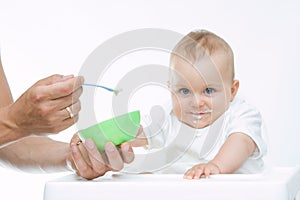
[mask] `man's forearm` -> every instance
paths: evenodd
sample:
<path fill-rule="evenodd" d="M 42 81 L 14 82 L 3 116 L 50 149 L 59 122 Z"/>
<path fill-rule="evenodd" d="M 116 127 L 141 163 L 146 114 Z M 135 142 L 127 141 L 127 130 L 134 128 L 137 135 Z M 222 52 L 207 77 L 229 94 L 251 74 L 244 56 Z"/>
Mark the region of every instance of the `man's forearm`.
<path fill-rule="evenodd" d="M 17 135 L 12 124 L 9 118 L 9 105 L 13 103 L 13 100 L 11 92 L 1 63 L 1 56 L 0 59 L 0 89 L 1 93 L 0 98 L 0 147 L 20 138 L 18 134 Z"/>
<path fill-rule="evenodd" d="M 25 136 L 19 132 L 21 131 L 15 125 L 12 121 L 9 116 L 9 106 L 5 106 L 7 107 L 0 108 L 0 149 L 4 146 L 8 145 L 8 144 L 17 140 Z"/>
<path fill-rule="evenodd" d="M 1 56 L 0 59 L 0 89 L 1 93 L 0 100 L 0 108 L 3 107 L 4 107 L 12 103 L 13 103 L 13 98 L 8 84 L 7 79 L 4 72 L 1 61 Z"/>
<path fill-rule="evenodd" d="M 31 136 L 19 140 L 1 149 L 0 150 L 0 164 L 5 165 L 10 167 L 14 167 L 23 171 L 30 172 L 35 172 L 39 173 L 44 172 L 54 172 L 65 171 L 67 170 L 66 161 L 70 151 L 69 148 L 69 144 L 53 140 L 47 137 L 38 136 Z"/>

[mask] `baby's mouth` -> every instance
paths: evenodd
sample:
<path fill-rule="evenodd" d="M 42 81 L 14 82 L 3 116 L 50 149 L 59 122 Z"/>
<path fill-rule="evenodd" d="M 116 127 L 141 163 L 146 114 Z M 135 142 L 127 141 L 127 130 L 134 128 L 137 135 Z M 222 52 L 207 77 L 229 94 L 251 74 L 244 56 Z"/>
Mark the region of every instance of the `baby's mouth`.
<path fill-rule="evenodd" d="M 198 113 L 191 112 L 193 113 L 191 113 L 193 117 L 193 118 L 197 119 L 201 119 L 203 115 L 204 114 Z"/>
<path fill-rule="evenodd" d="M 197 119 L 201 119 L 204 115 L 212 112 L 212 110 L 211 109 L 207 109 L 203 111 L 191 111 L 191 116 L 192 114 L 193 118 Z"/>

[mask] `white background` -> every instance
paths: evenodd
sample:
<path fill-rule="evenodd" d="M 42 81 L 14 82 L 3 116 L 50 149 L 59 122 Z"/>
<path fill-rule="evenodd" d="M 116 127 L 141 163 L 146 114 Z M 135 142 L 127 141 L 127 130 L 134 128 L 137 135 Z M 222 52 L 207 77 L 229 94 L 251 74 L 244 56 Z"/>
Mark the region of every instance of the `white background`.
<path fill-rule="evenodd" d="M 233 0 L 221 1 L 211 0 L 203 1 L 189 0 L 181 1 L 177 0 L 169 1 L 158 0 L 146 1 L 131 0 L 121 1 L 100 1 L 96 0 L 74 1 L 55 0 L 49 1 L 27 0 L 29 1 L 0 0 L 0 43 L 2 63 L 12 90 L 15 99 L 37 80 L 55 73 L 64 74 L 77 74 L 82 64 L 90 53 L 100 44 L 115 35 L 139 28 L 158 28 L 169 29 L 184 34 L 195 29 L 207 29 L 221 36 L 230 44 L 234 51 L 237 77 L 241 82 L 240 92 L 261 110 L 267 125 L 269 136 L 271 161 L 277 165 L 300 165 L 300 138 L 298 130 L 300 126 L 298 114 L 300 110 L 299 102 L 300 68 L 299 50 L 300 42 L 300 2 L 295 0 L 261 0 L 243 1 Z M 44 182 L 63 174 L 41 175 L 23 174 L 0 168 L 0 183 L 1 199 L 42 199 Z M 55 138 L 61 140 L 68 141 L 76 129 L 72 127 Z M 101 98 L 104 104 L 110 101 L 109 96 L 104 94 Z M 107 107 L 103 105 L 103 113 L 107 112 Z"/>

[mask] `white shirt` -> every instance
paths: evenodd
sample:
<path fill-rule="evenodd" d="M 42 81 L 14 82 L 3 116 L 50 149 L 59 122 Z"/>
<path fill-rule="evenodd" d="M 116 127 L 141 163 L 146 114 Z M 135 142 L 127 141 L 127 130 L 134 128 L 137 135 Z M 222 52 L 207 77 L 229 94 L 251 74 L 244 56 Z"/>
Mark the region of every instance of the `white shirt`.
<path fill-rule="evenodd" d="M 262 119 L 260 113 L 253 107 L 237 96 L 226 112 L 221 116 L 210 126 L 200 129 L 193 128 L 180 122 L 173 113 L 171 104 L 162 109 L 155 109 L 151 113 L 151 117 L 144 117 L 143 122 L 144 132 L 148 141 L 148 150 L 147 154 L 141 155 L 136 155 L 136 161 L 132 164 L 137 171 L 148 171 L 162 173 L 183 173 L 193 166 L 200 163 L 206 163 L 214 158 L 228 137 L 232 134 L 237 132 L 246 134 L 253 139 L 257 146 L 255 151 L 235 173 L 258 173 L 263 171 L 264 167 L 264 163 L 263 158 L 266 153 L 266 143 L 264 137 L 264 131 Z"/>

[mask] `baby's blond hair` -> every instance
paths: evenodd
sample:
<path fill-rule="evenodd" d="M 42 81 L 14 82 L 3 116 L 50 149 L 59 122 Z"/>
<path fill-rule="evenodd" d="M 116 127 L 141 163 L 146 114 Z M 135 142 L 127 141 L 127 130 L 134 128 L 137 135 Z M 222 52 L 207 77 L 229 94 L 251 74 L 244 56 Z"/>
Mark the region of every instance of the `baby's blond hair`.
<path fill-rule="evenodd" d="M 216 56 L 222 54 L 226 56 L 225 64 L 226 70 L 230 70 L 232 81 L 234 78 L 234 59 L 233 52 L 231 48 L 227 42 L 215 34 L 206 30 L 197 30 L 191 32 L 181 39 L 177 44 L 173 50 L 170 59 L 171 64 L 175 56 L 178 56 L 185 59 L 194 64 L 206 55 L 212 56 Z"/>

